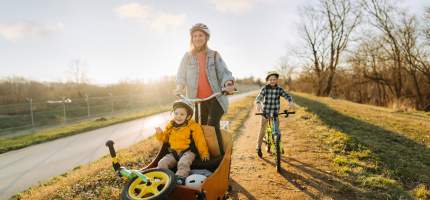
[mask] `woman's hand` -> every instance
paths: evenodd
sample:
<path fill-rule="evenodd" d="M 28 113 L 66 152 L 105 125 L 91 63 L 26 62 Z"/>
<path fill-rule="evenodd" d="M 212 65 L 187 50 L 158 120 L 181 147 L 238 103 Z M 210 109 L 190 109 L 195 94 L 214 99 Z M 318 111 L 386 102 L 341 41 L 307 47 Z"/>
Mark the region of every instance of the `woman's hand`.
<path fill-rule="evenodd" d="M 234 83 L 232 80 L 228 80 L 230 81 L 226 81 L 226 83 L 224 85 L 224 90 L 229 94 L 233 94 L 235 90 Z"/>
<path fill-rule="evenodd" d="M 185 92 L 184 93 L 185 87 L 186 86 L 181 85 L 177 85 L 175 90 L 174 93 L 175 95 L 184 94 Z"/>

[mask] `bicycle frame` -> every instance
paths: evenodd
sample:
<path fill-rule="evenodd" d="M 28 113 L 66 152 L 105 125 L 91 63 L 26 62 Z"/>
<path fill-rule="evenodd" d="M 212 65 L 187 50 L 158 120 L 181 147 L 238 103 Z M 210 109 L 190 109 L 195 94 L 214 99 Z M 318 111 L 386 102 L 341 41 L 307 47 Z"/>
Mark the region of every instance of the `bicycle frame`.
<path fill-rule="evenodd" d="M 273 113 L 273 115 L 268 116 L 264 113 L 256 113 L 256 115 L 261 115 L 267 118 L 268 118 L 268 126 L 266 130 L 266 143 L 268 147 L 268 150 L 273 151 L 272 153 L 274 153 L 276 157 L 276 168 L 278 172 L 281 172 L 281 155 L 279 155 L 284 153 L 284 150 L 282 146 L 281 138 L 281 134 L 279 128 L 279 120 L 278 116 L 281 115 L 285 115 L 286 119 L 290 114 L 295 114 L 295 112 L 290 112 L 286 110 L 282 113 Z"/>
<path fill-rule="evenodd" d="M 276 151 L 275 146 L 277 140 L 281 140 L 281 133 L 279 129 L 279 121 L 278 116 L 268 117 L 268 124 L 266 129 L 266 133 L 265 138 L 266 136 L 266 142 L 271 152 Z M 279 144 L 280 144 L 281 154 L 285 153 L 284 152 L 281 141 Z"/>

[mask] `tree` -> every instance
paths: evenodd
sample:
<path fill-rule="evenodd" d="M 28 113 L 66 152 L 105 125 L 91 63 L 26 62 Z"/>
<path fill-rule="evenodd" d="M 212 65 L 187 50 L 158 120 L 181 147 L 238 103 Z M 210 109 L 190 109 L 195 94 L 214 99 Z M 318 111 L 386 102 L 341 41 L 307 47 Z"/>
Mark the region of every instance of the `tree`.
<path fill-rule="evenodd" d="M 348 46 L 349 41 L 352 33 L 357 26 L 360 20 L 360 11 L 353 9 L 354 5 L 348 0 L 344 0 L 340 1 L 336 0 L 320 0 L 320 5 L 307 8 L 308 12 L 303 15 L 303 25 L 302 30 L 306 48 L 309 53 L 313 64 L 311 67 L 316 76 L 316 94 L 319 96 L 326 96 L 330 95 L 333 86 L 333 82 L 336 72 L 338 66 L 342 56 Z"/>

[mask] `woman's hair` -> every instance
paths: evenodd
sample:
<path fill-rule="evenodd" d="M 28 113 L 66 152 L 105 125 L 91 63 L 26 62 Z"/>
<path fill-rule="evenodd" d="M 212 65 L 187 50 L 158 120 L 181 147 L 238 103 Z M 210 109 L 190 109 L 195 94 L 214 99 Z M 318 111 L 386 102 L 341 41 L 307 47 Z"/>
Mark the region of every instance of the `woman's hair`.
<path fill-rule="evenodd" d="M 193 54 L 200 53 L 198 52 L 203 52 L 207 51 L 208 47 L 207 43 L 208 41 L 208 35 L 202 31 L 200 32 L 204 33 L 206 36 L 206 43 L 204 45 L 201 49 L 196 49 L 193 44 L 192 41 L 192 35 L 191 33 L 190 40 L 190 52 Z M 197 31 L 199 31 L 201 30 L 196 30 L 193 32 Z"/>

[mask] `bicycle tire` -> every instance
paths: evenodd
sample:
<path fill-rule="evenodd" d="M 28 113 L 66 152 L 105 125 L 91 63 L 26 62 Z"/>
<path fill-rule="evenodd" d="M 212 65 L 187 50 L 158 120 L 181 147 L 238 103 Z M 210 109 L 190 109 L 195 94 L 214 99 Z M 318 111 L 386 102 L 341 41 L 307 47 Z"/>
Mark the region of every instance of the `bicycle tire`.
<path fill-rule="evenodd" d="M 121 194 L 121 200 L 158 200 L 167 199 L 168 195 L 173 191 L 176 185 L 175 176 L 173 172 L 167 169 L 155 168 L 144 170 L 141 173 L 148 177 L 150 181 L 158 180 L 163 182 L 160 184 L 151 184 L 151 182 L 148 184 L 141 184 L 139 177 L 132 178 L 124 187 Z M 158 194 L 154 194 L 150 192 L 142 192 L 143 188 L 152 188 L 157 190 Z"/>
<path fill-rule="evenodd" d="M 278 135 L 276 136 L 275 137 L 275 141 L 276 157 L 276 168 L 277 172 L 281 172 L 281 158 L 280 141 L 280 136 Z"/>

